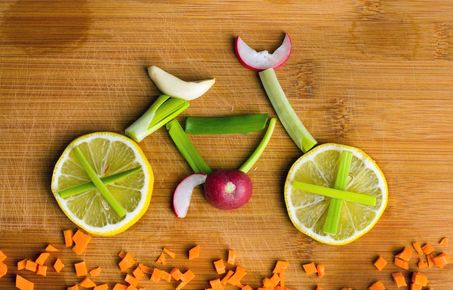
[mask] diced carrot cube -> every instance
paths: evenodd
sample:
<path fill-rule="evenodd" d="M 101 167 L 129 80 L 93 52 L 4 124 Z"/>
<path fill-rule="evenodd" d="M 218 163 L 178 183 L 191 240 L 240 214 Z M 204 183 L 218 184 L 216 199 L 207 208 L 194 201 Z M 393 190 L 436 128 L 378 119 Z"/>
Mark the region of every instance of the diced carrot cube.
<path fill-rule="evenodd" d="M 77 278 L 78 277 L 87 276 L 88 272 L 88 270 L 85 262 L 83 260 L 82 262 L 76 263 L 74 265 L 75 270 Z"/>
<path fill-rule="evenodd" d="M 434 268 L 433 254 L 428 254 L 430 255 L 426 255 L 428 266 L 428 267 L 430 270 L 433 266 Z"/>
<path fill-rule="evenodd" d="M 92 238 L 91 236 L 87 234 L 80 230 L 77 230 L 75 234 L 73 235 L 72 240 L 74 241 L 75 245 L 72 249 L 77 255 L 82 255 L 85 251 L 86 250 L 88 245 Z"/>
<path fill-rule="evenodd" d="M 123 285 L 125 284 L 116 283 L 112 290 L 127 290 L 127 287 L 129 286 Z"/>
<path fill-rule="evenodd" d="M 173 268 L 170 273 L 174 280 L 179 281 L 182 277 L 183 275 L 181 271 L 177 268 Z"/>
<path fill-rule="evenodd" d="M 174 289 L 176 290 L 180 290 L 184 288 L 188 283 L 189 282 L 186 282 L 182 281 L 182 282 L 178 284 L 178 286 Z"/>
<path fill-rule="evenodd" d="M 448 247 L 448 241 L 449 243 L 448 237 L 442 237 L 439 241 L 439 243 L 441 246 Z"/>
<path fill-rule="evenodd" d="M 164 247 L 163 250 L 163 252 L 173 259 L 176 257 L 176 254 L 172 251 L 167 248 Z"/>
<path fill-rule="evenodd" d="M 155 263 L 157 264 L 166 265 L 166 259 L 164 253 L 161 253 L 159 257 L 158 258 Z"/>
<path fill-rule="evenodd" d="M 181 278 L 181 281 L 189 283 L 187 282 L 190 282 L 194 277 L 195 279 L 195 274 L 190 270 L 188 270 L 184 273 L 183 274 Z"/>
<path fill-rule="evenodd" d="M 152 274 L 152 269 L 149 267 L 141 263 L 139 263 L 139 266 L 142 272 L 148 274 Z"/>
<path fill-rule="evenodd" d="M 47 266 L 42 265 L 38 265 L 37 272 L 37 274 L 42 276 L 46 277 L 47 273 Z"/>
<path fill-rule="evenodd" d="M 219 290 L 224 289 L 223 285 L 221 283 L 220 279 L 216 279 L 214 280 L 210 280 L 209 282 L 213 290 Z"/>
<path fill-rule="evenodd" d="M 31 260 L 27 260 L 25 265 L 25 269 L 32 272 L 36 272 L 37 270 L 37 268 L 38 264 Z"/>
<path fill-rule="evenodd" d="M 97 285 L 88 277 L 85 277 L 79 284 L 81 287 L 86 288 L 93 288 Z"/>
<path fill-rule="evenodd" d="M 119 268 L 121 272 L 125 272 L 135 264 L 135 262 L 134 258 L 130 253 L 126 253 L 124 257 L 122 259 L 118 264 Z"/>
<path fill-rule="evenodd" d="M 419 256 L 423 256 L 424 255 L 423 251 L 419 242 L 416 241 L 412 243 L 412 245 L 415 250 Z"/>
<path fill-rule="evenodd" d="M 0 250 L 0 262 L 3 262 L 7 257 L 4 253 L 4 252 Z"/>
<path fill-rule="evenodd" d="M 397 287 L 398 288 L 403 287 L 407 287 L 407 283 L 405 278 L 403 274 L 400 272 L 394 272 L 393 274 L 392 272 L 392 277 Z"/>
<path fill-rule="evenodd" d="M 253 290 L 253 288 L 251 286 L 247 285 L 245 285 L 245 286 L 240 289 L 243 290 Z"/>
<path fill-rule="evenodd" d="M 229 270 L 221 280 L 222 285 L 226 286 L 225 285 L 229 282 L 228 281 L 234 273 L 232 270 Z"/>
<path fill-rule="evenodd" d="M 107 290 L 109 289 L 108 284 L 104 283 L 105 284 L 98 285 L 93 288 L 93 290 Z"/>
<path fill-rule="evenodd" d="M 315 263 L 311 262 L 311 263 L 304 264 L 302 265 L 304 270 L 305 271 L 307 275 L 309 275 L 317 273 L 317 269 L 316 268 Z"/>
<path fill-rule="evenodd" d="M 33 290 L 34 288 L 34 283 L 26 279 L 19 275 L 16 275 L 16 288 L 20 289 L 21 290 Z"/>
<path fill-rule="evenodd" d="M 79 290 L 78 284 L 75 284 L 75 285 L 67 287 L 67 290 Z"/>
<path fill-rule="evenodd" d="M 55 262 L 53 266 L 56 272 L 59 272 L 57 273 L 61 272 L 61 271 L 64 267 L 64 265 L 62 261 L 58 258 Z"/>
<path fill-rule="evenodd" d="M 237 266 L 233 275 L 229 279 L 227 283 L 240 288 L 244 285 L 241 284 L 241 279 L 247 275 L 247 273 L 245 269 L 239 266 Z"/>
<path fill-rule="evenodd" d="M 155 282 L 155 283 L 159 282 L 161 278 L 160 273 L 161 270 L 157 269 L 159 268 L 154 268 L 153 272 L 151 276 L 151 281 Z"/>
<path fill-rule="evenodd" d="M 119 256 L 122 260 L 124 258 L 127 252 L 123 250 L 120 250 L 120 252 L 118 252 L 118 258 Z M 118 283 L 117 283 L 117 285 L 123 285 Z"/>
<path fill-rule="evenodd" d="M 217 260 L 213 262 L 215 270 L 216 270 L 217 274 L 219 274 L 220 275 L 225 273 L 226 271 L 226 269 L 223 259 L 218 259 L 220 260 Z"/>
<path fill-rule="evenodd" d="M 129 274 L 127 274 L 124 280 L 129 284 L 134 286 L 137 287 L 138 285 L 138 280 L 133 276 Z"/>
<path fill-rule="evenodd" d="M 405 261 L 410 261 L 412 254 L 413 251 L 412 250 L 410 247 L 404 247 L 401 252 L 395 256 Z"/>
<path fill-rule="evenodd" d="M 272 283 L 272 287 L 276 287 L 279 283 L 280 282 L 280 278 L 278 274 L 274 273 L 271 277 L 270 279 Z"/>
<path fill-rule="evenodd" d="M 410 290 L 422 290 L 422 286 L 417 284 L 412 283 L 410 287 Z"/>
<path fill-rule="evenodd" d="M 317 284 L 315 290 L 324 290 L 318 285 Z"/>
<path fill-rule="evenodd" d="M 50 252 L 57 252 L 59 251 L 56 247 L 51 244 L 48 244 L 46 248 L 45 247 L 45 251 Z"/>
<path fill-rule="evenodd" d="M 430 254 L 435 251 L 434 247 L 431 244 L 427 243 L 424 245 L 423 245 L 422 249 L 424 254 L 426 255 Z"/>
<path fill-rule="evenodd" d="M 171 274 L 165 271 L 161 270 L 160 273 L 160 278 L 165 281 L 167 282 L 171 282 L 172 277 Z"/>
<path fill-rule="evenodd" d="M 289 264 L 287 261 L 283 261 L 279 260 L 280 261 L 277 261 L 273 271 L 273 273 L 275 273 L 279 274 L 286 270 Z"/>
<path fill-rule="evenodd" d="M 444 268 L 449 262 L 449 256 L 445 253 L 443 252 L 438 255 L 433 257 L 432 260 L 434 264 L 435 265 L 440 268 Z"/>
<path fill-rule="evenodd" d="M 427 276 L 419 272 L 414 272 L 412 275 L 412 277 L 411 282 L 418 285 L 425 286 L 428 284 L 428 280 Z"/>
<path fill-rule="evenodd" d="M 316 264 L 317 274 L 319 278 L 323 278 L 325 275 L 325 266 L 322 264 L 318 264 L 317 266 Z"/>
<path fill-rule="evenodd" d="M 139 266 L 137 266 L 133 271 L 132 273 L 134 277 L 138 280 L 144 279 L 145 275 L 142 270 L 141 270 Z"/>
<path fill-rule="evenodd" d="M 370 286 L 368 289 L 371 290 L 384 290 L 386 289 L 384 285 L 381 281 L 377 281 L 375 282 L 371 285 Z"/>
<path fill-rule="evenodd" d="M 97 267 L 89 271 L 90 276 L 95 277 L 99 276 L 101 274 L 102 270 L 102 268 L 101 267 Z"/>
<path fill-rule="evenodd" d="M 192 260 L 198 258 L 200 255 L 201 249 L 202 248 L 198 245 L 194 247 L 189 250 L 189 260 Z"/>
<path fill-rule="evenodd" d="M 68 248 L 72 247 L 73 243 L 72 236 L 73 238 L 73 231 L 70 229 L 63 231 L 64 236 L 65 246 Z"/>
<path fill-rule="evenodd" d="M 4 262 L 0 262 L 0 278 L 1 278 L 6 275 L 8 271 L 8 267 L 7 266 Z"/>
<path fill-rule="evenodd" d="M 39 255 L 39 257 L 34 261 L 39 265 L 44 265 L 49 257 L 50 257 L 50 253 L 44 252 Z"/>
<path fill-rule="evenodd" d="M 17 270 L 24 270 L 26 265 L 26 259 L 24 259 L 17 262 Z"/>
<path fill-rule="evenodd" d="M 400 268 L 405 270 L 409 270 L 409 264 L 408 262 L 401 259 L 397 257 L 395 257 L 394 262 L 395 265 Z"/>
<path fill-rule="evenodd" d="M 282 271 L 282 272 L 278 274 L 280 279 L 280 285 L 282 289 L 285 289 L 285 271 Z"/>
<path fill-rule="evenodd" d="M 427 263 L 421 258 L 420 258 L 417 264 L 418 269 L 422 270 L 423 269 L 427 269 L 428 267 Z"/>
<path fill-rule="evenodd" d="M 231 249 L 229 249 L 228 254 L 227 263 L 231 265 L 235 265 L 236 261 L 236 254 L 235 250 Z"/>

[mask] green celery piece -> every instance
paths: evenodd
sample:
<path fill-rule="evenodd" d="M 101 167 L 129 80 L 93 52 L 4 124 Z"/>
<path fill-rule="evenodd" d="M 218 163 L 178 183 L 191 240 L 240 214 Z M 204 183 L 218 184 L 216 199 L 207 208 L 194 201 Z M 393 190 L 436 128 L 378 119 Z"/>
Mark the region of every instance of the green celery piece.
<path fill-rule="evenodd" d="M 137 142 L 141 141 L 146 137 L 156 131 L 171 120 L 173 119 L 189 107 L 189 102 L 184 100 L 170 97 L 166 95 L 160 95 L 157 99 L 144 114 L 125 130 L 125 134 Z"/>
<path fill-rule="evenodd" d="M 212 172 L 212 170 L 203 159 L 184 131 L 179 122 L 175 119 L 167 123 L 166 127 L 168 131 L 170 136 L 178 149 L 184 158 L 195 173 L 204 173 L 208 174 Z"/>
<path fill-rule="evenodd" d="M 126 215 L 126 211 L 123 206 L 119 203 L 106 186 L 101 180 L 96 173 L 82 152 L 79 147 L 75 147 L 73 150 L 80 164 L 84 170 L 95 186 L 99 191 L 103 197 L 112 208 L 118 216 L 122 218 Z"/>
<path fill-rule="evenodd" d="M 185 129 L 186 133 L 195 134 L 233 134 L 237 133 L 242 134 L 263 130 L 265 128 L 268 118 L 268 114 L 250 114 L 248 115 L 243 115 L 220 117 L 188 117 L 185 122 Z"/>
<path fill-rule="evenodd" d="M 71 187 L 63 190 L 58 193 L 62 198 L 67 198 L 73 196 L 92 190 L 96 188 L 96 187 L 93 182 L 89 182 L 82 184 Z M 100 178 L 102 182 L 106 185 L 116 182 L 117 182 L 131 175 L 136 172 L 138 172 L 141 168 L 142 167 L 137 167 L 132 169 L 126 170 L 122 172 L 105 177 Z"/>
<path fill-rule="evenodd" d="M 341 211 L 343 205 L 343 201 L 334 197 L 330 202 L 325 223 L 324 222 L 323 231 L 326 233 L 333 234 L 337 234 L 340 219 Z M 339 165 L 335 182 L 334 188 L 340 190 L 345 190 L 347 184 L 350 168 L 352 161 L 353 155 L 351 151 L 343 150 L 340 154 Z"/>
<path fill-rule="evenodd" d="M 257 146 L 255 150 L 250 156 L 241 166 L 239 170 L 245 173 L 246 173 L 250 170 L 260 157 L 267 146 L 272 136 L 276 123 L 276 118 L 271 118 L 269 122 L 269 124 L 265 134 L 259 145 Z"/>
<path fill-rule="evenodd" d="M 259 75 L 264 88 L 281 122 L 289 135 L 298 147 L 305 153 L 317 144 L 317 142 L 303 124 L 295 112 L 286 96 L 281 86 L 273 69 L 271 68 L 259 72 Z"/>
<path fill-rule="evenodd" d="M 376 203 L 376 198 L 369 195 L 351 192 L 320 186 L 302 182 L 294 181 L 292 186 L 297 189 L 302 190 L 314 194 L 322 195 L 328 197 L 361 204 L 369 206 L 374 206 Z"/>

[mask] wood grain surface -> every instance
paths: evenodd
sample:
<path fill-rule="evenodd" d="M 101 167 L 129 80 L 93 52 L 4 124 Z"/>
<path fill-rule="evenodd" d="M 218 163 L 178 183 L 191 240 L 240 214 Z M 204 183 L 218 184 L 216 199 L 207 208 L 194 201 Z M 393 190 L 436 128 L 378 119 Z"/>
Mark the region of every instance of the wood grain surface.
<path fill-rule="evenodd" d="M 283 200 L 282 187 L 288 168 L 301 155 L 279 123 L 269 146 L 251 174 L 256 189 L 251 202 L 239 210 L 227 212 L 214 209 L 205 202 L 200 191 L 195 192 L 188 217 L 183 220 L 176 219 L 170 208 L 171 194 L 178 181 L 191 172 L 163 129 L 139 144 L 153 165 L 156 181 L 151 206 L 143 218 L 127 232 L 111 238 L 94 238 L 84 259 L 90 267 L 101 266 L 105 272 L 95 281 L 113 283 L 123 279 L 116 266 L 116 253 L 121 249 L 132 251 L 143 262 L 152 263 L 164 245 L 174 249 L 179 254 L 173 265 L 190 267 L 198 276 L 185 290 L 208 288 L 206 280 L 217 276 L 209 263 L 213 258 L 224 257 L 229 246 L 237 250 L 240 264 L 250 270 L 245 282 L 257 287 L 261 279 L 270 272 L 276 259 L 287 259 L 291 264 L 286 278 L 291 289 L 312 289 L 318 282 L 324 289 L 332 290 L 347 286 L 365 290 L 371 282 L 379 278 L 391 289 L 395 289 L 389 274 L 397 269 L 393 265 L 378 273 L 370 263 L 378 253 L 390 260 L 395 251 L 414 240 L 436 243 L 442 235 L 453 237 L 453 13 L 453 1 L 443 0 L 298 0 L 230 1 L 107 0 L 101 1 L 1 0 L 0 8 L 0 247 L 8 256 L 9 274 L 0 281 L 0 289 L 14 289 L 15 261 L 34 257 L 49 242 L 62 246 L 62 230 L 74 227 L 58 207 L 50 191 L 50 179 L 55 161 L 68 143 L 81 134 L 96 131 L 121 132 L 147 108 L 159 93 L 145 74 L 146 65 L 158 65 L 187 80 L 215 76 L 218 82 L 209 93 L 192 103 L 185 115 L 223 115 L 254 112 L 274 113 L 256 75 L 241 66 L 233 55 L 232 40 L 238 33 L 256 49 L 275 49 L 285 31 L 291 34 L 294 46 L 290 60 L 277 74 L 295 109 L 319 142 L 337 142 L 362 148 L 378 162 L 388 179 L 390 195 L 388 208 L 375 228 L 368 234 L 350 245 L 339 247 L 322 245 L 299 233 L 289 222 Z M 246 136 L 197 136 L 192 139 L 209 164 L 216 168 L 236 168 L 262 137 L 252 133 Z M 46 279 L 27 273 L 22 274 L 36 283 L 36 289 L 62 289 L 77 281 L 71 263 L 80 259 L 66 249 L 59 255 L 67 266 L 60 275 L 51 271 Z M 436 290 L 453 290 L 453 269 L 450 265 L 446 270 L 433 269 L 428 272 L 430 283 Z M 323 262 L 328 270 L 325 278 L 306 277 L 300 266 L 305 261 Z M 204 247 L 200 260 L 187 262 L 183 253 L 195 243 Z M 147 289 L 173 289 L 174 285 L 146 283 Z"/>

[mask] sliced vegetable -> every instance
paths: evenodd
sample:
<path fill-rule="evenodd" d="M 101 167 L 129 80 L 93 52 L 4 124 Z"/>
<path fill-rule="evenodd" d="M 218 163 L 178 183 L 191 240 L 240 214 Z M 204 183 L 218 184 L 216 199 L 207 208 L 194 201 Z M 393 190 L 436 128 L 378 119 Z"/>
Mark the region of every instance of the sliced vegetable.
<path fill-rule="evenodd" d="M 74 246 L 72 249 L 77 255 L 82 255 L 86 250 L 92 238 L 91 236 L 87 234 L 80 230 L 77 230 L 75 234 L 73 235 L 72 240 L 73 240 L 75 245 Z"/>
<path fill-rule="evenodd" d="M 37 272 L 35 272 L 39 275 L 46 277 L 47 275 L 47 266 L 42 265 L 38 265 Z"/>
<path fill-rule="evenodd" d="M 17 262 L 17 270 L 24 270 L 26 265 L 26 261 L 28 260 L 24 259 Z"/>
<path fill-rule="evenodd" d="M 164 247 L 163 250 L 163 252 L 169 256 L 170 258 L 174 259 L 176 256 L 176 254 L 172 251 L 167 248 Z"/>
<path fill-rule="evenodd" d="M 39 257 L 34 261 L 39 265 L 44 265 L 50 256 L 50 253 L 44 252 L 39 255 Z"/>
<path fill-rule="evenodd" d="M 184 81 L 169 73 L 156 66 L 152 66 L 148 68 L 148 74 L 151 79 L 161 92 L 170 96 L 188 101 L 193 100 L 201 96 L 207 92 L 215 83 L 215 79 L 210 79 L 190 82 Z"/>
<path fill-rule="evenodd" d="M 250 156 L 241 166 L 239 170 L 245 173 L 247 173 L 254 165 L 260 157 L 264 151 L 270 140 L 274 130 L 276 123 L 276 118 L 271 118 L 266 132 L 263 138 L 260 143 L 256 148 L 255 150 Z"/>
<path fill-rule="evenodd" d="M 419 256 L 423 256 L 424 255 L 423 251 L 419 242 L 416 241 L 412 243 L 412 245 L 415 250 Z"/>
<path fill-rule="evenodd" d="M 409 264 L 408 262 L 397 257 L 395 257 L 394 262 L 395 266 L 399 267 L 400 268 L 405 270 L 409 270 Z"/>
<path fill-rule="evenodd" d="M 310 262 L 310 263 L 303 264 L 302 266 L 306 274 L 309 275 L 317 273 L 317 269 L 315 264 L 314 262 Z"/>
<path fill-rule="evenodd" d="M 382 281 L 377 281 L 375 282 L 371 285 L 370 286 L 368 289 L 369 290 L 384 290 L 386 289 Z"/>
<path fill-rule="evenodd" d="M 8 268 L 6 264 L 4 262 L 0 262 L 0 278 L 4 277 L 7 273 L 8 272 Z"/>
<path fill-rule="evenodd" d="M 58 257 L 54 263 L 53 268 L 54 266 L 55 271 L 59 273 L 64 267 L 65 266 L 62 261 L 61 261 Z"/>
<path fill-rule="evenodd" d="M 95 268 L 89 271 L 90 276 L 94 277 L 98 277 L 101 273 L 102 272 L 102 268 L 98 266 L 98 267 Z"/>
<path fill-rule="evenodd" d="M 94 287 L 93 290 L 108 290 L 109 288 L 108 284 L 104 283 L 105 284 L 101 284 Z"/>
<path fill-rule="evenodd" d="M 226 269 L 225 264 L 223 259 L 220 259 L 213 262 L 213 264 L 215 269 L 217 273 L 218 274 L 220 275 L 225 273 L 226 271 Z"/>
<path fill-rule="evenodd" d="M 282 124 L 296 145 L 305 153 L 317 144 L 317 142 L 305 127 L 293 109 L 282 88 L 281 87 L 274 70 L 271 68 L 260 72 L 259 74 L 261 81 L 268 96 Z"/>
<path fill-rule="evenodd" d="M 160 273 L 160 275 L 161 279 L 167 282 L 171 282 L 172 277 L 171 274 L 165 271 L 161 270 Z"/>
<path fill-rule="evenodd" d="M 157 268 L 154 268 L 154 269 L 151 276 L 151 281 L 156 283 L 159 282 L 161 278 L 160 273 L 161 270 Z"/>
<path fill-rule="evenodd" d="M 397 287 L 397 288 L 406 287 L 407 287 L 407 283 L 405 278 L 403 274 L 400 272 L 394 272 L 393 274 L 392 272 L 392 277 Z"/>
<path fill-rule="evenodd" d="M 0 250 L 0 262 L 3 262 L 7 257 L 7 255 L 3 253 L 4 252 Z"/>
<path fill-rule="evenodd" d="M 177 268 L 173 268 L 170 273 L 174 280 L 178 281 L 181 280 L 181 279 L 183 275 L 181 271 Z"/>
<path fill-rule="evenodd" d="M 31 260 L 27 260 L 25 266 L 25 270 L 31 271 L 32 272 L 36 272 L 37 270 L 37 268 L 38 264 Z"/>
<path fill-rule="evenodd" d="M 185 218 L 187 214 L 189 208 L 193 190 L 197 186 L 202 184 L 206 181 L 207 175 L 205 174 L 201 174 L 195 173 L 197 174 L 192 174 L 182 180 L 177 186 L 173 196 L 173 208 L 176 215 L 180 218 Z"/>
<path fill-rule="evenodd" d="M 48 244 L 46 248 L 45 247 L 45 251 L 50 252 L 57 252 L 59 251 L 56 247 L 51 244 Z"/>
<path fill-rule="evenodd" d="M 293 181 L 293 186 L 298 189 L 311 193 L 325 196 L 333 198 L 361 204 L 370 206 L 374 206 L 376 202 L 376 198 L 370 195 L 362 194 L 334 189 L 326 187 L 315 185 L 297 181 Z"/>
<path fill-rule="evenodd" d="M 395 256 L 405 261 L 410 261 L 413 252 L 411 248 L 409 247 L 404 247 L 402 251 Z"/>
<path fill-rule="evenodd" d="M 422 250 L 425 255 L 428 255 L 434 252 L 435 250 L 435 248 L 429 243 L 427 243 L 423 245 Z"/>
<path fill-rule="evenodd" d="M 236 268 L 234 274 L 229 278 L 227 283 L 240 288 L 243 286 L 241 282 L 241 281 L 247 274 L 246 270 L 243 268 L 239 266 L 236 266 Z"/>
<path fill-rule="evenodd" d="M 192 134 L 244 134 L 263 130 L 265 128 L 268 118 L 268 114 L 250 114 L 246 115 L 241 115 L 221 117 L 188 117 L 185 122 L 185 132 Z"/>
<path fill-rule="evenodd" d="M 278 261 L 277 261 L 275 266 L 273 270 L 273 273 L 277 273 L 278 274 L 282 273 L 286 270 L 289 265 L 290 264 L 286 261 L 282 261 L 280 260 Z"/>
<path fill-rule="evenodd" d="M 129 274 L 126 274 L 126 276 L 124 280 L 124 281 L 133 286 L 136 287 L 138 286 L 138 280 L 133 276 Z"/>
<path fill-rule="evenodd" d="M 428 266 L 426 262 L 421 258 L 420 258 L 417 264 L 417 266 L 419 270 L 426 269 L 428 268 Z"/>
<path fill-rule="evenodd" d="M 126 253 L 124 257 L 122 259 L 118 264 L 118 266 L 121 272 L 127 272 L 128 269 L 132 267 L 135 263 L 135 260 L 131 253 Z"/>
<path fill-rule="evenodd" d="M 166 258 L 164 254 L 165 253 L 161 253 L 157 260 L 155 262 L 156 264 L 165 265 L 166 265 Z"/>
<path fill-rule="evenodd" d="M 194 247 L 189 250 L 188 260 L 189 258 L 189 260 L 193 260 L 199 257 L 200 255 L 201 249 L 202 248 L 198 245 Z"/>
<path fill-rule="evenodd" d="M 230 265 L 235 265 L 236 261 L 236 254 L 235 250 L 231 249 L 230 248 L 228 252 L 228 256 L 227 263 Z"/>
<path fill-rule="evenodd" d="M 383 256 L 377 256 L 379 257 L 375 260 L 374 265 L 378 271 L 382 271 L 386 266 L 388 264 L 387 260 L 382 257 Z"/>
<path fill-rule="evenodd" d="M 177 120 L 173 120 L 166 125 L 166 127 L 170 136 L 178 149 L 190 166 L 195 173 L 206 173 L 208 174 L 212 172 L 211 168 L 207 165 L 184 131 Z"/>
<path fill-rule="evenodd" d="M 125 130 L 125 134 L 137 142 L 141 142 L 145 138 L 156 131 L 167 123 L 172 120 L 188 108 L 189 104 L 187 101 L 175 98 L 172 98 L 166 95 L 160 95 L 145 113 Z"/>
<path fill-rule="evenodd" d="M 74 265 L 75 270 L 77 278 L 78 277 L 87 276 L 88 272 L 88 270 L 85 262 L 83 260 L 82 262 L 76 263 Z"/>
<path fill-rule="evenodd" d="M 227 285 L 228 281 L 234 273 L 232 270 L 229 270 L 221 280 L 222 285 L 225 286 Z"/>
<path fill-rule="evenodd" d="M 142 280 L 145 276 L 144 272 L 143 272 L 139 266 L 138 266 L 132 271 L 132 275 L 138 280 Z"/>
<path fill-rule="evenodd" d="M 72 247 L 73 243 L 72 237 L 73 235 L 73 231 L 70 229 L 66 230 L 65 229 L 63 233 L 64 235 L 65 246 L 68 248 Z"/>
<path fill-rule="evenodd" d="M 448 237 L 442 237 L 439 241 L 439 245 L 446 247 L 448 247 L 448 241 L 449 243 Z"/>
<path fill-rule="evenodd" d="M 438 255 L 433 257 L 432 260 L 434 264 L 435 265 L 440 268 L 442 269 L 443 268 L 448 264 L 449 264 L 449 256 L 445 253 L 443 252 L 439 254 Z"/>
<path fill-rule="evenodd" d="M 88 277 L 85 277 L 79 284 L 81 287 L 86 288 L 93 288 L 97 285 Z"/>
<path fill-rule="evenodd" d="M 34 288 L 34 283 L 26 279 L 19 275 L 16 275 L 16 288 L 20 289 L 21 290 L 33 290 Z"/>
<path fill-rule="evenodd" d="M 329 204 L 326 220 L 323 227 L 323 232 L 331 234 L 336 234 L 338 230 L 343 200 L 333 197 Z M 351 151 L 343 150 L 340 154 L 339 163 L 334 188 L 338 190 L 345 190 L 347 183 L 351 164 L 353 155 Z"/>
<path fill-rule="evenodd" d="M 325 266 L 322 264 L 318 264 L 316 265 L 317 273 L 317 274 L 319 278 L 323 278 L 325 275 Z"/>

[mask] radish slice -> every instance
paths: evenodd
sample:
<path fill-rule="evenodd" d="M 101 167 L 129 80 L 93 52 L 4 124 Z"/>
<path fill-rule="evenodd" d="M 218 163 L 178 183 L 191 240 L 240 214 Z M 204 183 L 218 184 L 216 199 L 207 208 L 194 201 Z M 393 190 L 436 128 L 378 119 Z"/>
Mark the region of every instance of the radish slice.
<path fill-rule="evenodd" d="M 236 37 L 235 44 L 235 52 L 241 64 L 247 68 L 252 70 L 259 71 L 265 70 L 271 68 L 277 69 L 278 68 L 285 64 L 289 57 L 291 52 L 291 41 L 289 35 L 285 34 L 284 40 L 280 46 L 272 53 L 270 53 L 266 50 L 258 52 L 250 47 L 238 36 Z"/>
<path fill-rule="evenodd" d="M 192 174 L 183 179 L 178 185 L 174 193 L 173 200 L 173 205 L 174 211 L 177 217 L 182 218 L 186 217 L 189 207 L 192 195 L 193 189 L 197 186 L 203 184 L 206 180 L 208 174 Z"/>

